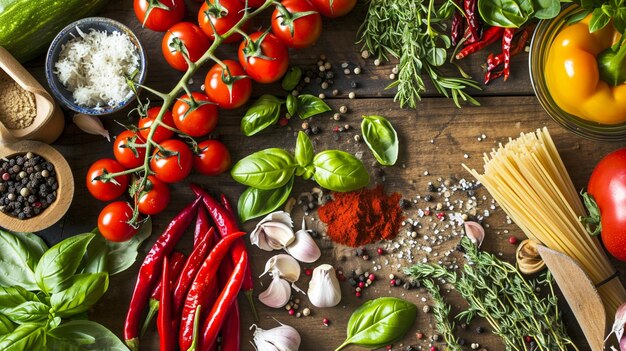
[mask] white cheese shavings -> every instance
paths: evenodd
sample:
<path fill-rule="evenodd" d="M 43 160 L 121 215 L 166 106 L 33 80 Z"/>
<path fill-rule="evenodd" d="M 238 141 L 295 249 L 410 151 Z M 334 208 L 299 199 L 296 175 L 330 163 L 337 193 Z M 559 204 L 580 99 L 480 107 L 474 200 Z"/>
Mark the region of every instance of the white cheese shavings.
<path fill-rule="evenodd" d="M 72 39 L 63 45 L 58 60 L 55 64 L 55 73 L 60 81 L 73 95 L 74 100 L 78 105 L 92 107 L 113 106 L 125 100 L 130 92 L 124 76 L 131 76 L 139 66 L 139 54 L 137 49 L 126 34 L 117 31 L 110 33 L 93 29 L 87 34 L 76 28 L 80 36 Z"/>

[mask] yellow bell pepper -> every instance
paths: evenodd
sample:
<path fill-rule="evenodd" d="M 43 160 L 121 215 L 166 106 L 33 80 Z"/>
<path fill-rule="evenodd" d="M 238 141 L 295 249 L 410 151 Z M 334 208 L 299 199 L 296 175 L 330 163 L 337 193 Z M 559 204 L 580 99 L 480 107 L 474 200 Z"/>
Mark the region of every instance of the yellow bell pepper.
<path fill-rule="evenodd" d="M 620 42 L 620 35 L 611 24 L 593 33 L 589 33 L 589 23 L 591 14 L 580 22 L 567 26 L 558 33 L 549 50 L 545 68 L 546 83 L 549 91 L 556 104 L 563 110 L 575 116 L 602 124 L 618 124 L 626 121 L 626 84 L 623 80 L 619 81 L 617 77 L 609 78 L 616 68 L 626 67 L 626 63 L 623 58 L 626 53 L 626 45 L 622 45 L 617 52 L 612 52 L 611 47 L 615 44 Z M 618 80 L 610 84 L 610 80 Z M 599 68 L 599 63 L 605 66 Z M 610 59 L 606 54 L 611 55 Z"/>

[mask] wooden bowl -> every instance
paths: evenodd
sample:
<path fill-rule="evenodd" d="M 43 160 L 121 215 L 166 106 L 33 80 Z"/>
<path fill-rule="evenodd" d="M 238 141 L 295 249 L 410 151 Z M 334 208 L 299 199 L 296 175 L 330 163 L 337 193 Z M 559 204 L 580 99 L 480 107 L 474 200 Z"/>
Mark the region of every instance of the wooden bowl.
<path fill-rule="evenodd" d="M 57 197 L 53 203 L 39 214 L 31 218 L 22 220 L 0 212 L 0 226 L 8 230 L 16 232 L 36 232 L 47 228 L 53 225 L 61 219 L 67 211 L 72 201 L 74 193 L 74 182 L 72 173 L 69 165 L 63 156 L 55 149 L 49 145 L 40 142 L 32 141 L 20 141 L 13 143 L 0 145 L 0 158 L 32 152 L 43 157 L 54 166 L 58 183 Z"/>

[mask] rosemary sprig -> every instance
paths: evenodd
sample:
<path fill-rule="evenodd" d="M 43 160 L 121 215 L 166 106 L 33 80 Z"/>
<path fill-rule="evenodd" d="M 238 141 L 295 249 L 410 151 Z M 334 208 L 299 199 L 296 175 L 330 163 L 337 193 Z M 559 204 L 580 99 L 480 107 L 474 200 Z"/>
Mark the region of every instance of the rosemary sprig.
<path fill-rule="evenodd" d="M 535 350 L 579 350 L 569 337 L 562 322 L 554 292 L 552 276 L 548 272 L 534 280 L 527 280 L 510 264 L 499 259 L 491 254 L 481 251 L 465 236 L 460 243 L 466 253 L 467 263 L 460 274 L 449 271 L 443 267 L 435 264 L 419 264 L 407 269 L 406 273 L 418 279 L 444 279 L 453 286 L 468 303 L 470 307 L 456 317 L 469 321 L 476 316 L 484 317 L 491 326 L 494 333 L 502 338 L 507 350 L 525 351 L 528 347 L 525 338 L 530 336 L 534 341 L 536 346 Z M 539 297 L 536 292 L 547 287 L 548 297 Z"/>
<path fill-rule="evenodd" d="M 386 88 L 398 87 L 395 99 L 402 107 L 406 106 L 414 108 L 426 89 L 426 83 L 422 75 L 425 74 L 438 92 L 446 97 L 452 98 L 456 106 L 461 107 L 461 100 L 474 105 L 480 104 L 466 92 L 467 88 L 481 89 L 478 83 L 470 79 L 457 65 L 460 77 L 450 77 L 442 74 L 439 68 L 447 63 L 447 57 L 451 44 L 449 36 L 445 34 L 446 28 L 446 20 L 450 18 L 456 6 L 453 0 L 446 0 L 436 5 L 434 0 L 370 0 L 367 16 L 359 31 L 359 42 L 370 52 L 381 59 L 389 60 L 390 56 L 398 59 L 398 78 Z"/>
<path fill-rule="evenodd" d="M 454 323 L 449 321 L 448 315 L 449 316 L 451 307 L 444 300 L 440 293 L 439 288 L 431 279 L 422 279 L 422 285 L 429 293 L 434 303 L 433 306 L 433 314 L 437 323 L 437 328 L 446 343 L 446 351 L 462 351 L 462 348 L 453 333 L 454 327 Z"/>

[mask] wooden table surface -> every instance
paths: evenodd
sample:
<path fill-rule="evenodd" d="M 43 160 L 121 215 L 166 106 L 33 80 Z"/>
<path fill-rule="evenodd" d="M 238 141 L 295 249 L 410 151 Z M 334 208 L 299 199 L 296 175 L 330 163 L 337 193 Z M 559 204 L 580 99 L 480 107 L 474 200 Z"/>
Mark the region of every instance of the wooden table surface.
<path fill-rule="evenodd" d="M 365 4 L 360 3 L 350 16 L 331 21 L 325 19 L 322 37 L 314 47 L 291 53 L 292 63 L 304 67 L 313 67 L 321 53 L 336 65 L 347 61 L 363 67 L 362 75 L 338 76 L 335 86 L 341 93 L 335 98 L 327 91 L 329 105 L 335 110 L 345 104 L 350 110 L 341 122 L 332 121 L 330 113 L 315 117 L 309 122 L 320 127 L 323 132 L 313 138 L 317 150 L 330 148 L 362 153 L 365 164 L 373 175 L 374 159 L 363 143 L 354 143 L 353 136 L 358 133 L 361 114 L 380 114 L 389 118 L 399 133 L 401 144 L 400 158 L 396 166 L 385 169 L 384 183 L 387 191 L 398 191 L 408 200 L 427 193 L 427 183 L 453 177 L 470 178 L 460 164 L 482 167 L 481 154 L 510 137 L 545 126 L 549 127 L 577 188 L 584 187 L 592 168 L 602 156 L 624 144 L 592 142 L 576 136 L 557 125 L 543 110 L 534 96 L 528 74 L 527 54 L 513 58 L 511 80 L 505 83 L 499 80 L 475 93 L 482 106 L 456 108 L 452 102 L 428 91 L 415 110 L 401 109 L 393 100 L 394 91 L 385 90 L 393 64 L 385 63 L 377 67 L 372 60 L 362 60 L 359 45 L 354 44 L 358 28 L 365 16 Z M 258 326 L 267 329 L 276 326 L 275 318 L 298 329 L 302 337 L 301 350 L 332 350 L 344 340 L 347 321 L 352 311 L 364 301 L 381 296 L 400 296 L 419 306 L 418 320 L 403 341 L 393 344 L 398 351 L 409 344 L 428 351 L 434 323 L 433 314 L 421 312 L 426 294 L 418 289 L 389 288 L 386 276 L 397 271 L 393 254 L 377 261 L 390 260 L 390 264 L 377 273 L 380 280 L 367 290 L 361 300 L 355 297 L 349 284 L 342 283 L 343 299 L 338 307 L 327 309 L 313 309 L 313 316 L 298 318 L 290 316 L 282 309 L 274 310 L 257 303 L 261 319 Z M 77 182 L 74 200 L 68 214 L 58 223 L 41 234 L 51 243 L 95 228 L 98 213 L 106 204 L 91 198 L 85 187 L 84 178 L 89 165 L 101 157 L 112 157 L 111 144 L 100 137 L 84 134 L 70 122 L 70 113 L 64 135 L 54 145 L 68 159 Z M 166 211 L 154 218 L 153 235 L 141 249 L 138 262 L 124 273 L 112 277 L 109 290 L 90 314 L 90 318 L 101 322 L 121 337 L 124 318 L 139 265 L 152 243 L 175 214 L 194 197 L 184 181 L 174 186 L 172 202 Z M 293 148 L 301 122 L 293 118 L 287 128 L 273 127 L 253 137 L 244 137 L 238 129 L 244 109 L 221 113 L 217 134 L 229 147 L 235 161 L 259 149 L 270 147 Z M 134 16 L 131 1 L 113 0 L 101 15 L 126 23 L 138 35 L 148 54 L 148 86 L 167 92 L 181 75 L 166 64 L 161 53 L 161 34 L 142 28 Z M 496 210 L 485 220 L 490 226 L 483 248 L 510 260 L 516 248 L 506 241 L 510 234 L 522 239 L 523 234 L 514 224 L 507 224 L 502 211 Z M 199 183 L 215 193 L 224 192 L 233 202 L 244 189 L 226 174 L 218 177 L 190 176 L 187 181 Z M 333 244 L 322 238 L 319 242 L 324 252 L 319 263 L 330 263 L 347 272 L 358 267 L 369 270 L 373 263 L 354 257 L 339 261 L 333 253 Z M 499 338 L 488 332 L 479 335 L 473 331 L 478 326 L 488 327 L 484 321 L 475 321 L 467 331 L 456 330 L 469 343 L 476 342 L 489 350 L 504 350 Z M 242 324 L 242 350 L 252 350 L 250 326 L 253 322 L 245 301 L 241 298 Z M 483 79 L 480 65 L 488 52 L 479 52 L 460 64 L 477 79 Z M 267 259 L 274 255 L 250 246 L 254 274 L 259 276 Z M 564 317 L 581 350 L 589 350 L 570 312 L 566 312 Z M 104 119 L 105 124 L 114 134 L 122 129 L 113 120 L 127 123 L 126 111 Z M 158 336 L 154 327 L 142 341 L 142 350 L 158 350 Z M 254 84 L 254 97 L 266 92 L 284 94 L 277 83 L 269 86 Z M 44 83 L 43 58 L 27 64 L 29 69 Z M 314 183 L 297 180 L 293 195 L 312 189 Z M 447 298 L 456 313 L 464 306 L 459 297 L 452 292 Z M 198 91 L 208 68 L 202 67 L 190 88 Z M 333 126 L 346 124 L 353 128 L 337 137 L 332 132 Z M 255 290 L 257 296 L 269 282 L 268 277 L 257 280 Z M 188 253 L 192 236 L 186 235 L 179 246 Z M 221 57 L 233 57 L 233 46 L 218 50 Z M 186 16 L 193 22 L 198 4 L 194 3 Z M 298 285 L 308 287 L 308 277 L 303 275 Z M 300 223 L 302 210 L 294 212 L 295 223 Z M 350 89 L 351 80 L 359 81 L 359 89 Z M 415 218 L 416 206 L 407 212 L 407 217 Z M 355 91 L 357 98 L 353 100 L 347 98 L 348 91 Z M 329 327 L 322 326 L 323 317 L 332 320 Z M 417 331 L 425 333 L 424 341 L 416 338 Z M 255 221 L 244 224 L 246 230 L 253 228 Z M 306 296 L 299 296 L 304 306 L 308 306 Z M 421 229 L 419 235 L 430 235 L 428 229 Z M 316 94 L 321 91 L 312 84 L 310 90 Z M 383 181 L 382 177 L 373 177 L 372 183 Z M 482 141 L 477 140 L 482 134 L 488 137 Z M 268 23 L 264 17 L 259 23 Z"/>

